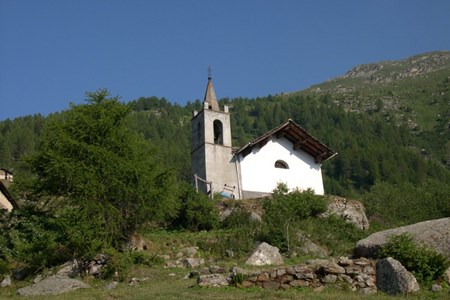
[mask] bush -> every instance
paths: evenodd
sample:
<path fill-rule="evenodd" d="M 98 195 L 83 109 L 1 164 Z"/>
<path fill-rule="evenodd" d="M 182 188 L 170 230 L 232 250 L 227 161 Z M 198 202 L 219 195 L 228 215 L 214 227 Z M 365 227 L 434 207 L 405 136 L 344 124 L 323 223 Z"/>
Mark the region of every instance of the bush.
<path fill-rule="evenodd" d="M 2 237 L 0 240 L 0 258 L 6 262 L 1 265 L 2 272 L 6 272 L 11 266 L 6 263 L 8 261 L 18 267 L 25 269 L 31 272 L 35 272 L 55 265 L 67 261 L 71 255 L 66 242 L 66 237 L 64 233 L 64 226 L 59 219 L 50 213 L 38 210 L 35 206 L 29 205 L 15 210 L 9 214 L 2 217 L 0 223 L 0 229 L 2 232 Z"/>
<path fill-rule="evenodd" d="M 232 229 L 246 227 L 250 226 L 255 222 L 251 217 L 251 212 L 248 211 L 240 207 L 237 206 L 233 208 L 231 213 L 226 217 L 225 217 L 221 223 L 221 227 L 225 229 Z"/>
<path fill-rule="evenodd" d="M 312 237 L 313 241 L 323 246 L 325 246 L 331 256 L 336 256 L 345 255 L 351 252 L 356 242 L 364 237 L 368 234 L 353 224 L 349 223 L 342 217 L 332 215 L 325 218 L 311 218 L 299 221 L 298 227 L 305 233 Z"/>
<path fill-rule="evenodd" d="M 192 231 L 209 230 L 217 228 L 219 224 L 219 212 L 214 201 L 210 199 L 205 195 L 197 192 L 186 183 L 181 189 L 181 194 L 180 198 L 181 202 L 181 207 L 178 213 L 178 216 L 173 223 L 177 227 L 181 227 Z"/>
<path fill-rule="evenodd" d="M 295 227 L 298 221 L 317 216 L 326 211 L 328 203 L 325 197 L 316 195 L 311 191 L 301 192 L 297 190 L 290 193 L 286 193 L 285 185 L 281 184 L 274 192 L 272 198 L 265 200 L 263 204 L 264 212 L 263 219 L 265 227 L 265 238 L 269 243 L 278 247 L 283 250 L 290 251 L 290 238 Z"/>
<path fill-rule="evenodd" d="M 102 279 L 108 279 L 112 278 L 116 279 L 120 281 L 125 281 L 129 273 L 131 265 L 133 264 L 133 260 L 128 253 L 123 253 L 116 250 L 112 248 L 106 249 L 104 254 L 108 257 L 108 261 L 104 269 L 102 269 L 101 275 Z"/>
<path fill-rule="evenodd" d="M 392 236 L 389 241 L 381 250 L 379 254 L 380 258 L 392 257 L 399 261 L 408 271 L 412 272 L 418 281 L 422 284 L 429 286 L 433 280 L 435 280 L 442 276 L 446 270 L 450 265 L 449 259 L 433 250 L 421 245 L 416 244 L 411 236 L 407 234 L 400 234 L 402 235 Z"/>

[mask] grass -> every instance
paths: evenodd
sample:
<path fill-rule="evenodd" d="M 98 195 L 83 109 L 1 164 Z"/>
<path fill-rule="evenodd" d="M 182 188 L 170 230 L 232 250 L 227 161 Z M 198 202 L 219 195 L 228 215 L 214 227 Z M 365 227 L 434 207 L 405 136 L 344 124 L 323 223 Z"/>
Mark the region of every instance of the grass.
<path fill-rule="evenodd" d="M 150 266 L 138 265 L 133 266 L 127 278 L 135 277 L 142 280 L 137 286 L 129 286 L 126 281 L 120 283 L 115 289 L 109 290 L 105 286 L 111 281 L 104 281 L 92 278 L 84 279 L 92 288 L 55 296 L 32 297 L 36 300 L 47 299 L 78 299 L 82 300 L 99 299 L 190 299 L 363 299 L 393 299 L 393 297 L 379 293 L 372 295 L 365 295 L 347 290 L 340 290 L 334 287 L 330 286 L 321 291 L 316 291 L 310 288 L 298 288 L 286 290 L 272 290 L 257 288 L 237 288 L 233 287 L 213 288 L 202 288 L 197 286 L 195 278 L 184 279 L 191 269 L 167 268 L 160 264 Z M 144 234 L 146 240 L 150 245 L 150 249 L 145 253 L 150 255 L 165 254 L 175 255 L 179 249 L 189 246 L 195 245 L 201 241 L 218 237 L 216 232 L 200 232 L 196 233 L 180 231 L 151 231 Z M 258 267 L 244 267 L 244 259 L 224 259 L 200 249 L 200 256 L 204 257 L 206 261 L 205 266 L 218 265 L 227 269 L 233 266 L 239 266 L 251 271 Z M 408 295 L 407 299 L 450 299 L 450 288 L 438 293 L 433 293 L 429 291 L 423 291 L 415 295 Z M 32 283 L 23 281 L 13 283 L 17 286 L 0 289 L 0 299 L 25 299 L 17 295 L 17 289 Z M 307 257 L 302 258 L 298 257 L 294 259 L 285 259 L 285 265 L 291 265 L 302 263 Z M 263 269 L 272 269 L 269 267 L 259 267 Z"/>
<path fill-rule="evenodd" d="M 252 288 L 244 289 L 232 287 L 218 288 L 201 288 L 196 285 L 196 279 L 182 279 L 190 270 L 182 269 L 166 269 L 161 267 L 143 268 L 134 269 L 132 275 L 139 278 L 148 277 L 148 279 L 135 286 L 129 286 L 125 283 L 120 283 L 114 290 L 107 290 L 105 287 L 107 283 L 97 280 L 90 280 L 87 282 L 91 287 L 90 289 L 78 290 L 71 293 L 54 296 L 33 297 L 32 299 L 38 300 L 49 299 L 75 299 L 79 300 L 102 299 L 106 299 L 110 300 L 115 299 L 172 299 L 363 299 L 392 299 L 401 297 L 394 297 L 378 293 L 374 295 L 365 295 L 345 290 L 338 290 L 332 287 L 328 287 L 319 292 L 312 289 L 306 288 L 283 290 L 270 290 L 258 288 Z M 407 299 L 448 299 L 450 296 L 450 290 L 448 289 L 438 293 L 434 293 L 427 291 L 423 291 L 415 295 L 408 295 Z M 16 288 L 7 288 L 5 289 L 0 289 L 0 299 L 25 299 L 16 294 Z"/>

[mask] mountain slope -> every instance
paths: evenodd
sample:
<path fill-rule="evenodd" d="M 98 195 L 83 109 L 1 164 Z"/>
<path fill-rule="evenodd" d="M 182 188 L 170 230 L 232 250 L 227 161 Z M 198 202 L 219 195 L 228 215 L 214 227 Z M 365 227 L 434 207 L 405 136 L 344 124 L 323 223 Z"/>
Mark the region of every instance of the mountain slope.
<path fill-rule="evenodd" d="M 417 146 L 423 148 L 422 153 L 434 154 L 433 158 L 439 160 L 445 164 L 450 166 L 450 132 L 449 128 L 450 112 L 450 51 L 441 51 L 422 54 L 398 61 L 389 61 L 360 65 L 352 69 L 342 76 L 295 93 L 301 95 L 330 95 L 335 103 L 348 111 L 382 116 L 386 122 L 401 125 L 406 125 L 417 136 L 420 141 Z"/>

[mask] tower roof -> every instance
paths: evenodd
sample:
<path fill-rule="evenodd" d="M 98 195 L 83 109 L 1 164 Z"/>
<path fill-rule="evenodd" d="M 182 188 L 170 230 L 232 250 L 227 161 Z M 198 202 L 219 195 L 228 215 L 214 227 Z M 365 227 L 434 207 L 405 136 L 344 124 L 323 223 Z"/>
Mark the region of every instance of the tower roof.
<path fill-rule="evenodd" d="M 209 76 L 206 90 L 204 100 L 204 102 L 207 102 L 209 108 L 215 111 L 220 111 L 219 105 L 217 100 L 212 82 L 211 76 Z"/>

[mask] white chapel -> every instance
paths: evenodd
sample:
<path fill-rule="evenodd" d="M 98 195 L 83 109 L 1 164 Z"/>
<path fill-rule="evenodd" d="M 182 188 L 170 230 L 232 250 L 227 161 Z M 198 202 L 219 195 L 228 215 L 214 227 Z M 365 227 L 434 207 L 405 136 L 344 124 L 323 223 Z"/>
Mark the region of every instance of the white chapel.
<path fill-rule="evenodd" d="M 271 130 L 262 136 L 238 149 L 232 147 L 231 127 L 229 107 L 225 106 L 221 110 L 217 100 L 211 78 L 209 76 L 202 108 L 199 112 L 193 111 L 191 138 L 191 150 L 192 172 L 197 190 L 210 194 L 220 193 L 224 196 L 237 199 L 257 198 L 269 195 L 276 187 L 278 183 L 285 183 L 290 190 L 298 189 L 303 190 L 311 189 L 315 194 L 324 195 L 324 190 L 321 167 L 322 163 L 334 156 L 335 152 L 312 136 L 292 120 L 286 122 Z"/>

